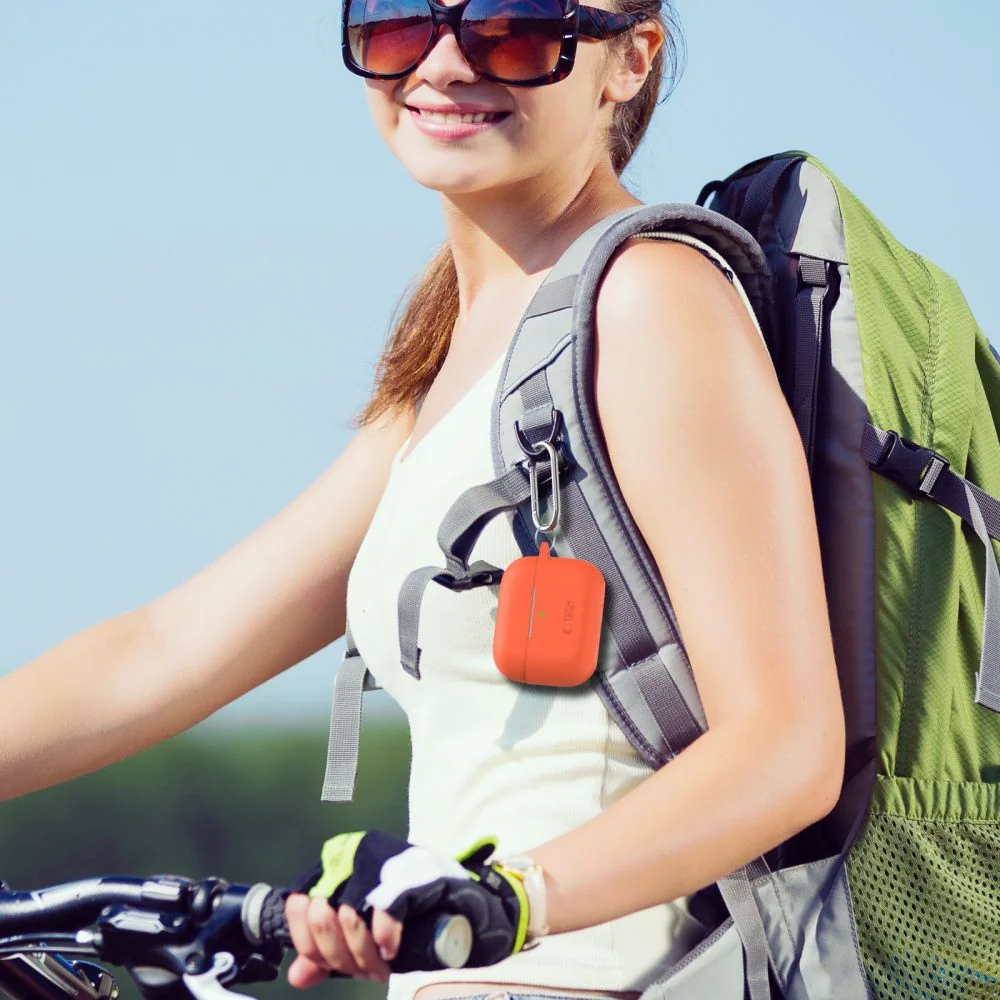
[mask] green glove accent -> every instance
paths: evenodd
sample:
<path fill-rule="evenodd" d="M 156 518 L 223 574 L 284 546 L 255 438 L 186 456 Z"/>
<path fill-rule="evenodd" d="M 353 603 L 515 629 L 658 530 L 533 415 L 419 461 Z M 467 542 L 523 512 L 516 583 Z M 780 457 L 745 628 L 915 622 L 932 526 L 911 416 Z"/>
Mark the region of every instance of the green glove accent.
<path fill-rule="evenodd" d="M 525 942 L 529 921 L 529 901 L 521 878 L 498 865 L 492 865 L 490 869 L 508 882 L 519 903 L 519 914 L 512 954 L 518 953 L 522 948 Z"/>
<path fill-rule="evenodd" d="M 458 854 L 455 858 L 466 868 L 482 866 L 496 850 L 498 839 L 489 834 L 474 842 L 465 852 Z"/>
<path fill-rule="evenodd" d="M 519 952 L 525 943 L 529 921 L 529 902 L 522 880 L 515 874 L 495 864 L 491 865 L 486 862 L 495 852 L 499 839 L 491 835 L 486 835 L 475 842 L 463 852 L 457 855 L 456 859 L 469 870 L 474 880 L 481 881 L 485 873 L 494 873 L 505 880 L 511 888 L 519 905 L 519 913 L 512 954 Z"/>
<path fill-rule="evenodd" d="M 350 878 L 354 871 L 354 861 L 357 850 L 366 833 L 362 831 L 337 835 L 324 843 L 321 852 L 322 875 L 309 893 L 311 898 L 330 898 L 340 884 Z"/>

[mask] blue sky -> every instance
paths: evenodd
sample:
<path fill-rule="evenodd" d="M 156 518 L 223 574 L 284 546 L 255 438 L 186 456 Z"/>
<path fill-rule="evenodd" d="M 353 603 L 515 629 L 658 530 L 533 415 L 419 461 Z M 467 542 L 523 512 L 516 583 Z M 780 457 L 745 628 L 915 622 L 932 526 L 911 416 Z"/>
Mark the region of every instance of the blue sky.
<path fill-rule="evenodd" d="M 348 419 L 364 400 L 389 316 L 400 292 L 443 236 L 436 195 L 415 185 L 385 150 L 369 120 L 361 83 L 340 65 L 337 5 L 314 0 L 290 4 L 172 0 L 19 3 L 0 0 L 0 489 L 0 673 L 25 662 L 79 629 L 142 603 L 192 575 L 287 503 L 337 457 L 349 438 Z M 660 109 L 628 179 L 645 201 L 692 200 L 703 183 L 769 151 L 804 147 L 822 158 L 904 242 L 956 276 L 984 328 L 1000 341 L 993 254 L 1000 215 L 990 182 L 998 160 L 1000 7 L 981 0 L 946 5 L 918 0 L 845 0 L 837 4 L 680 2 L 688 50 L 687 70 L 671 101 Z M 340 642 L 226 709 L 214 721 L 325 717 Z"/>

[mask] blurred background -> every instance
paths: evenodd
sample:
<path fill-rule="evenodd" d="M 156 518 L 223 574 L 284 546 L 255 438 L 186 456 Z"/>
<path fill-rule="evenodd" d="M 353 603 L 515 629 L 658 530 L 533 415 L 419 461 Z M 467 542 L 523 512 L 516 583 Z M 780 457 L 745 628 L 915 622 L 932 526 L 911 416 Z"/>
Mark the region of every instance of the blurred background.
<path fill-rule="evenodd" d="M 390 315 L 402 292 L 443 237 L 437 196 L 412 182 L 383 147 L 368 118 L 363 84 L 341 67 L 337 4 L 311 0 L 286 5 L 247 0 L 170 0 L 20 3 L 0 0 L 0 673 L 14 669 L 79 629 L 134 607 L 185 580 L 291 501 L 335 459 L 350 437 L 349 420 L 365 399 Z M 923 0 L 845 0 L 837 5 L 681 1 L 677 7 L 689 51 L 684 74 L 626 176 L 643 201 L 693 200 L 703 183 L 771 151 L 797 147 L 816 153 L 907 244 L 956 276 L 986 332 L 1000 340 L 992 245 L 1000 223 L 998 200 L 986 191 L 998 154 L 1000 6 L 980 0 L 944 5 Z M 381 692 L 367 699 L 358 800 L 351 807 L 319 805 L 331 684 L 342 650 L 340 641 L 174 740 L 106 771 L 0 806 L 0 877 L 23 887 L 100 872 L 175 872 L 281 882 L 308 865 L 330 832 L 376 826 L 405 834 L 406 729 L 396 706 Z M 385 987 L 345 983 L 338 995 L 375 998 Z"/>

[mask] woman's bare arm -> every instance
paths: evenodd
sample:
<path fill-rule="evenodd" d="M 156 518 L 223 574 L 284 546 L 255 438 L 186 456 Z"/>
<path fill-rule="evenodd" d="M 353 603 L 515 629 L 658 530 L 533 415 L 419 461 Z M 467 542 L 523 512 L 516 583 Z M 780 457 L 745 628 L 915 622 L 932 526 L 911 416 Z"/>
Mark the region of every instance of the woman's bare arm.
<path fill-rule="evenodd" d="M 413 416 L 381 420 L 357 431 L 339 457 L 309 488 L 270 520 L 189 580 L 145 605 L 81 631 L 0 680 L 3 725 L 0 729 L 0 800 L 61 782 L 116 761 L 188 728 L 227 703 L 344 635 L 347 576 L 389 476 L 390 461 L 409 431 Z"/>
<path fill-rule="evenodd" d="M 611 266 L 598 302 L 597 407 L 617 479 L 671 596 L 708 719 L 709 730 L 678 756 L 592 821 L 530 852 L 549 873 L 549 922 L 554 932 L 589 926 L 684 895 L 717 880 L 826 814 L 837 800 L 843 772 L 844 728 L 809 481 L 801 443 L 766 352 L 736 292 L 712 264 L 684 245 L 642 242 L 628 246 Z"/>

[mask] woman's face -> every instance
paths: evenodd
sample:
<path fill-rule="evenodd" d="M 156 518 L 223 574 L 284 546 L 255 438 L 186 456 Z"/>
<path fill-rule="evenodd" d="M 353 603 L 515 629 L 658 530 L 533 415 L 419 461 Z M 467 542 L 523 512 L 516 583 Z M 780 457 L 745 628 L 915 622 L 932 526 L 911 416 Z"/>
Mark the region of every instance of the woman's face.
<path fill-rule="evenodd" d="M 605 154 L 604 141 L 614 105 L 605 99 L 608 42 L 579 41 L 573 71 L 559 83 L 535 87 L 510 87 L 481 78 L 462 55 L 451 29 L 442 27 L 434 47 L 410 75 L 397 81 L 366 80 L 368 99 L 377 128 L 394 154 L 421 185 L 451 195 L 469 194 L 506 186 L 553 171 L 569 173 L 585 170 Z M 486 115 L 484 120 L 472 123 L 448 123 L 443 114 Z"/>

